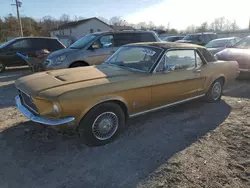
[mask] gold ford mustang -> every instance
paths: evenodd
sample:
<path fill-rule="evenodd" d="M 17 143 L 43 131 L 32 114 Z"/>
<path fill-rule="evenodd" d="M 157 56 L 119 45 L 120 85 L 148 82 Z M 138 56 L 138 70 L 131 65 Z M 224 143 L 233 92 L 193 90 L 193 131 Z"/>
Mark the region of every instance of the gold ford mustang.
<path fill-rule="evenodd" d="M 235 79 L 239 72 L 238 63 L 234 61 L 216 61 L 212 55 L 204 48 L 200 46 L 190 44 L 168 43 L 156 43 L 142 43 L 126 45 L 122 47 L 101 65 L 70 69 L 43 72 L 24 77 L 16 81 L 16 86 L 19 91 L 16 101 L 19 110 L 25 115 L 33 121 L 57 127 L 74 126 L 84 137 L 88 145 L 103 145 L 113 140 L 123 128 L 128 118 L 143 114 L 184 102 L 203 97 L 210 102 L 216 102 L 220 100 L 224 86 Z"/>

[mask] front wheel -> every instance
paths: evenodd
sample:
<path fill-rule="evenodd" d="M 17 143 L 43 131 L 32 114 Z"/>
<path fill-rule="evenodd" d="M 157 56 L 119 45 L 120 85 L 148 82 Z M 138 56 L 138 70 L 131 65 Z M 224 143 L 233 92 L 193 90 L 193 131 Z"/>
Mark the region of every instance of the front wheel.
<path fill-rule="evenodd" d="M 223 81 L 222 79 L 218 79 L 216 80 L 215 80 L 206 94 L 205 98 L 206 100 L 207 101 L 212 103 L 217 102 L 219 102 L 221 98 L 223 91 Z"/>
<path fill-rule="evenodd" d="M 0 73 L 4 72 L 5 68 L 5 66 L 1 61 L 0 63 Z"/>
<path fill-rule="evenodd" d="M 80 136 L 81 135 L 83 136 L 85 140 L 87 145 L 92 146 L 97 146 L 104 145 L 110 142 L 119 134 L 120 130 L 124 127 L 125 123 L 125 115 L 123 111 L 117 104 L 113 103 L 105 103 L 97 106 L 90 110 L 81 121 L 79 127 Z"/>

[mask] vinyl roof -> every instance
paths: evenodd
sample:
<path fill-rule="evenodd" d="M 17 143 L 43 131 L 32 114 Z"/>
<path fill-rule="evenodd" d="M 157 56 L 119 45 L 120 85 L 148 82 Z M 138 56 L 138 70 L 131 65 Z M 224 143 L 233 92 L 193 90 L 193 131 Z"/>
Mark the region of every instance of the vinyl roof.
<path fill-rule="evenodd" d="M 128 46 L 146 46 L 144 45 L 148 46 L 159 47 L 164 49 L 175 48 L 204 48 L 204 47 L 199 45 L 186 43 L 169 42 L 144 42 L 142 43 L 136 43 L 125 45 Z"/>

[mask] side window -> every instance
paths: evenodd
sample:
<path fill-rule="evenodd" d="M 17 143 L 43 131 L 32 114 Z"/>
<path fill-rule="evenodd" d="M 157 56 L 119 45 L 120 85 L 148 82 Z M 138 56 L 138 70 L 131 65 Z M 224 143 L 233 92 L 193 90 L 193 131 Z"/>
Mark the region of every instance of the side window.
<path fill-rule="evenodd" d="M 57 40 L 51 39 L 47 39 L 47 41 L 44 47 L 44 48 L 50 50 L 48 51 L 53 51 L 58 50 L 63 48 L 63 45 Z M 70 40 L 68 39 L 64 39 L 66 40 L 65 43 L 66 43 L 65 46 L 69 46 L 70 44 Z"/>
<path fill-rule="evenodd" d="M 138 41 L 135 42 L 155 42 L 156 40 L 154 36 L 152 35 L 154 34 L 148 33 L 136 33 L 135 36 Z"/>
<path fill-rule="evenodd" d="M 169 72 L 183 70 L 193 70 L 195 67 L 196 63 L 195 59 L 196 61 L 195 53 L 197 53 L 193 50 L 171 50 L 173 51 L 168 51 L 162 59 L 156 70 L 156 72 L 168 71 Z"/>
<path fill-rule="evenodd" d="M 210 42 L 213 38 L 212 39 L 212 35 L 208 34 L 210 35 L 204 35 L 205 39 L 205 43 L 206 43 Z"/>
<path fill-rule="evenodd" d="M 118 33 L 114 35 L 115 45 L 114 43 L 115 47 L 119 47 L 123 45 L 135 42 L 134 39 L 135 41 L 133 34 L 134 33 Z"/>
<path fill-rule="evenodd" d="M 30 44 L 28 43 L 30 43 L 28 39 L 22 39 L 24 40 L 19 40 L 12 44 L 11 46 L 15 49 L 29 48 L 30 46 Z"/>
<path fill-rule="evenodd" d="M 93 44 L 97 46 L 99 47 L 97 48 L 109 48 L 114 46 L 114 44 L 113 35 L 106 35 L 104 36 L 103 36 Z"/>
<path fill-rule="evenodd" d="M 45 39 L 33 38 L 31 39 L 30 40 L 31 46 L 32 48 L 38 50 L 45 49 L 47 48 L 45 47 L 50 45 L 46 45 L 46 40 Z"/>

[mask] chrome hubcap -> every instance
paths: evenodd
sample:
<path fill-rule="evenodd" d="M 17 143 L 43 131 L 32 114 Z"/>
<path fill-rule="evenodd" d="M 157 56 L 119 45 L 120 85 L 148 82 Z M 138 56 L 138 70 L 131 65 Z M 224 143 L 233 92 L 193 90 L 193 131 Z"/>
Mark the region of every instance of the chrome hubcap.
<path fill-rule="evenodd" d="M 3 70 L 3 66 L 4 67 L 1 63 L 0 65 L 0 70 Z"/>
<path fill-rule="evenodd" d="M 114 135 L 117 130 L 119 124 L 118 117 L 112 112 L 105 112 L 101 114 L 95 119 L 95 120 L 92 126 L 92 131 L 95 137 L 100 140 L 105 140 L 110 138 Z"/>
<path fill-rule="evenodd" d="M 220 82 L 217 82 L 213 85 L 212 92 L 211 94 L 213 99 L 216 100 L 220 97 L 222 89 L 221 86 Z"/>

